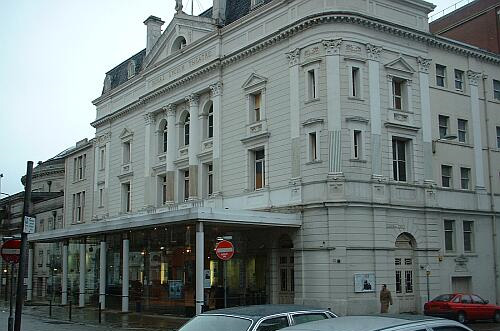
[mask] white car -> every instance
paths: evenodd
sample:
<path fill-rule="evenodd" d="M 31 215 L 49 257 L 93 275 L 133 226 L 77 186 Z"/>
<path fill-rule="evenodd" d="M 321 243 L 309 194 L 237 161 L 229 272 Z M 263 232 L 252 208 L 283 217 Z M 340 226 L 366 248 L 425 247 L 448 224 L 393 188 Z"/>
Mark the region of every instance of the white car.
<path fill-rule="evenodd" d="M 279 331 L 472 331 L 471 329 L 455 321 L 444 319 L 413 315 L 393 315 L 389 316 L 353 316 L 339 317 L 332 319 L 311 322 L 285 328 Z"/>

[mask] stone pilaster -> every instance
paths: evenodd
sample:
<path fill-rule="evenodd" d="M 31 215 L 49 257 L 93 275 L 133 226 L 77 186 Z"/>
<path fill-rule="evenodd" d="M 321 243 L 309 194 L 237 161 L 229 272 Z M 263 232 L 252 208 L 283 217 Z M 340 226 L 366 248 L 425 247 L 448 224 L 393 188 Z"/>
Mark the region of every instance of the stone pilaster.
<path fill-rule="evenodd" d="M 380 88 L 380 55 L 382 51 L 382 47 L 368 44 L 366 46 L 366 51 L 368 59 L 369 79 L 370 116 L 372 153 L 371 157 L 372 165 L 372 175 L 375 177 L 382 177 L 381 142 L 381 111 Z"/>
<path fill-rule="evenodd" d="M 217 82 L 217 83 L 210 85 L 211 93 L 211 97 L 213 104 L 213 146 L 212 153 L 213 161 L 212 159 L 213 179 L 213 196 L 220 195 L 222 190 L 222 178 L 221 155 L 222 137 L 221 139 L 222 131 L 221 133 L 222 123 L 221 119 L 222 109 L 222 98 L 223 88 L 221 82 Z"/>
<path fill-rule="evenodd" d="M 286 54 L 289 64 L 290 89 L 289 93 L 290 97 L 290 107 L 291 119 L 290 123 L 291 135 L 292 165 L 291 178 L 298 178 L 301 176 L 300 165 L 300 108 L 299 73 L 300 51 L 298 48 Z"/>
<path fill-rule="evenodd" d="M 479 104 L 479 97 L 478 84 L 481 78 L 481 73 L 470 70 L 467 72 L 468 84 L 470 88 L 470 105 L 472 117 L 473 141 L 474 145 L 475 167 L 475 176 L 476 190 L 485 190 L 484 171 L 484 166 L 483 162 L 481 122 Z"/>
<path fill-rule="evenodd" d="M 199 96 L 195 94 L 191 94 L 185 98 L 189 105 L 190 122 L 189 135 L 189 199 L 194 200 L 198 199 L 198 170 L 199 166 L 198 155 L 200 151 L 200 140 L 199 109 Z"/>
<path fill-rule="evenodd" d="M 424 182 L 431 184 L 434 184 L 433 166 L 432 161 L 433 157 L 432 152 L 432 127 L 429 86 L 429 69 L 432 60 L 420 57 L 417 58 L 419 81 L 420 99 L 422 122 L 422 126 L 424 162 Z"/>
<path fill-rule="evenodd" d="M 167 186 L 166 199 L 168 203 L 173 203 L 175 198 L 174 193 L 175 171 L 175 166 L 174 161 L 176 160 L 177 150 L 177 139 L 175 122 L 176 116 L 176 104 L 170 104 L 166 107 L 164 107 L 164 111 L 166 111 L 167 117 L 167 146 L 166 169 L 166 178 Z"/>
<path fill-rule="evenodd" d="M 144 160 L 144 181 L 145 185 L 144 190 L 144 206 L 146 207 L 152 205 L 152 189 L 155 185 L 152 185 L 152 179 L 150 175 L 151 167 L 151 137 L 152 127 L 155 122 L 155 118 L 153 113 L 147 113 L 143 115 L 145 126 L 145 137 Z"/>

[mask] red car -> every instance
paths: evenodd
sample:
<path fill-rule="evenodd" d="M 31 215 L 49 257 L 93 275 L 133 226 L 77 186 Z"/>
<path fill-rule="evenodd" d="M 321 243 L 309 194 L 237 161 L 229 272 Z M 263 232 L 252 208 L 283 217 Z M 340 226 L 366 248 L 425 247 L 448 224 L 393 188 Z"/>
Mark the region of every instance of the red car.
<path fill-rule="evenodd" d="M 493 319 L 496 323 L 500 322 L 500 307 L 493 304 L 489 304 L 487 300 L 483 300 L 479 295 L 472 294 L 453 293 L 455 294 L 443 294 L 424 304 L 424 314 L 426 315 L 457 319 L 461 323 L 472 320 L 482 320 Z"/>

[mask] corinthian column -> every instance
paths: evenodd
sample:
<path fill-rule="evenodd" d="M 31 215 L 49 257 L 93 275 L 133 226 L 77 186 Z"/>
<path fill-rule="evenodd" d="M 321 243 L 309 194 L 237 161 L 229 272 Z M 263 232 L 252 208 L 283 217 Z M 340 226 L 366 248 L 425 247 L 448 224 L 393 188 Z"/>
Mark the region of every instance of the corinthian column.
<path fill-rule="evenodd" d="M 195 94 L 191 94 L 185 98 L 189 105 L 190 122 L 189 133 L 189 199 L 194 200 L 198 199 L 198 170 L 199 166 L 198 155 L 200 151 L 200 141 L 199 108 L 199 96 Z"/>
<path fill-rule="evenodd" d="M 381 143 L 381 113 L 380 90 L 380 54 L 382 50 L 382 47 L 367 44 L 366 49 L 368 57 L 369 81 L 370 114 L 371 132 L 372 156 L 371 154 L 372 166 L 372 175 L 376 177 L 382 176 Z"/>
<path fill-rule="evenodd" d="M 479 98 L 478 83 L 481 78 L 481 73 L 469 70 L 467 73 L 470 90 L 470 105 L 472 116 L 473 138 L 474 144 L 475 166 L 475 172 L 476 190 L 485 190 L 484 172 L 482 144 L 482 139 L 481 122 L 479 104 Z"/>
<path fill-rule="evenodd" d="M 154 123 L 154 115 L 151 113 L 145 113 L 144 116 L 145 127 L 145 131 L 144 166 L 144 181 L 145 185 L 144 192 L 144 205 L 145 207 L 153 205 L 152 200 L 152 180 L 150 175 L 151 161 L 151 129 Z"/>
<path fill-rule="evenodd" d="M 221 164 L 220 160 L 221 156 L 221 132 L 222 94 L 222 82 L 218 82 L 210 86 L 212 102 L 213 102 L 213 114 L 214 118 L 213 125 L 213 159 L 212 163 L 214 180 L 213 181 L 213 195 L 217 195 L 221 193 L 222 188 L 221 177 Z"/>
<path fill-rule="evenodd" d="M 166 169 L 166 183 L 167 187 L 166 196 L 167 203 L 174 203 L 174 192 L 175 170 L 175 166 L 174 161 L 176 160 L 177 148 L 177 139 L 175 122 L 176 116 L 176 104 L 170 104 L 163 109 L 166 111 L 167 117 L 167 146 Z"/>
<path fill-rule="evenodd" d="M 289 95 L 290 95 L 291 139 L 292 161 L 292 171 L 291 178 L 293 179 L 301 177 L 300 166 L 300 121 L 299 76 L 300 49 L 298 48 L 286 54 L 289 61 L 289 66 L 290 88 Z"/>
<path fill-rule="evenodd" d="M 428 71 L 432 60 L 418 57 L 417 61 L 419 74 L 420 98 L 422 121 L 423 146 L 424 158 L 424 181 L 427 183 L 433 183 L 434 181 L 432 162 L 433 157 L 432 154 L 432 127 L 430 103 L 429 84 L 429 76 Z"/>

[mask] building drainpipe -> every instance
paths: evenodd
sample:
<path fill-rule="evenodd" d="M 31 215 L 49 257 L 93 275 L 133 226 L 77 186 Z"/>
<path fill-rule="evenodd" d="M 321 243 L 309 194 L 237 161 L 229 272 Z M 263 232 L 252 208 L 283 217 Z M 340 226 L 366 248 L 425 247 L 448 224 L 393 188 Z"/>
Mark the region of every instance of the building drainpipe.
<path fill-rule="evenodd" d="M 487 92 L 486 83 L 488 76 L 484 74 L 482 75 L 483 85 L 483 94 L 485 111 L 486 133 L 487 154 L 488 168 L 488 176 L 490 191 L 490 207 L 492 214 L 492 230 L 493 252 L 493 256 L 494 264 L 493 262 L 494 272 L 494 286 L 496 297 L 496 304 L 498 305 L 500 301 L 499 285 L 498 283 L 499 279 L 498 270 L 499 272 L 498 261 L 498 257 L 497 250 L 498 248 L 496 240 L 497 240 L 497 233 L 495 203 L 493 187 L 493 179 L 490 147 L 489 134 L 488 102 L 487 97 Z"/>

